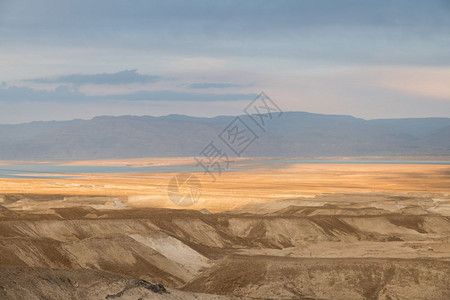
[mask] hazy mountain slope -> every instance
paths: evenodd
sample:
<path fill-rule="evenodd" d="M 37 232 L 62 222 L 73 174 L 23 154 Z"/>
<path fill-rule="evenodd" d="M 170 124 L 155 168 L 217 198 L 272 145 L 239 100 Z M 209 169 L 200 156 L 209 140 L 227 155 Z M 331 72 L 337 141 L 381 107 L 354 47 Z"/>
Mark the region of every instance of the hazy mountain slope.
<path fill-rule="evenodd" d="M 401 134 L 408 135 L 414 138 L 419 138 L 424 137 L 435 131 L 450 125 L 449 124 L 449 118 L 406 118 L 404 119 L 380 119 L 370 120 L 369 123 L 385 130 L 385 132 L 388 132 L 394 128 L 397 132 Z"/>
<path fill-rule="evenodd" d="M 235 118 L 231 116 L 223 116 L 212 118 L 201 118 L 175 115 L 160 117 L 143 116 L 99 117 L 89 120 L 38 122 L 15 125 L 0 125 L 0 159 L 72 159 L 168 156 L 196 156 L 212 140 L 217 141 L 218 146 L 226 148 L 221 142 L 217 135 Z M 266 132 L 261 131 L 247 116 L 241 117 L 259 137 L 245 152 L 245 156 L 300 156 L 405 155 L 450 155 L 450 118 L 398 119 L 374 120 L 369 121 L 349 116 L 313 114 L 304 112 L 286 112 L 281 117 L 271 120 Z M 228 149 L 230 156 L 232 152 Z"/>

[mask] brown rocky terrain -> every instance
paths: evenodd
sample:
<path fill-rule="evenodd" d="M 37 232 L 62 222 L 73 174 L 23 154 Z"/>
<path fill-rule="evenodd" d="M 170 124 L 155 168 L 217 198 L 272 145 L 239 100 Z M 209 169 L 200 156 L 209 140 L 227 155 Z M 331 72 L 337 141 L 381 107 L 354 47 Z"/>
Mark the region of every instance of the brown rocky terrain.
<path fill-rule="evenodd" d="M 336 164 L 269 164 L 256 160 L 238 161 L 246 167 L 239 171 L 224 172 L 217 182 L 211 183 L 199 174 L 202 184 L 202 194 L 199 201 L 188 207 L 177 206 L 167 198 L 167 185 L 174 172 L 108 174 L 76 174 L 74 178 L 18 179 L 8 178 L 0 179 L 0 299 L 346 299 L 450 299 L 450 202 L 448 165 Z M 181 162 L 176 160 L 135 160 L 122 163 L 165 165 Z M 107 165 L 112 162 L 105 161 L 96 163 Z"/>
<path fill-rule="evenodd" d="M 233 211 L 213 213 L 203 211 L 150 208 L 98 209 L 91 207 L 108 200 L 108 197 L 84 197 L 81 205 L 39 210 L 12 210 L 18 202 L 52 201 L 56 204 L 64 202 L 64 195 L 32 195 L 12 194 L 3 196 L 0 220 L 0 290 L 2 297 L 14 299 L 120 298 L 183 299 L 193 298 L 212 299 L 219 296 L 264 299 L 448 299 L 450 295 L 450 219 L 447 208 L 450 203 L 450 197 L 443 195 L 421 195 L 399 196 L 384 194 L 334 194 L 264 203 L 257 209 L 256 204 Z M 161 283 L 170 293 L 156 293 L 146 288 L 146 285 Z M 145 284 L 136 284 L 141 278 Z"/>

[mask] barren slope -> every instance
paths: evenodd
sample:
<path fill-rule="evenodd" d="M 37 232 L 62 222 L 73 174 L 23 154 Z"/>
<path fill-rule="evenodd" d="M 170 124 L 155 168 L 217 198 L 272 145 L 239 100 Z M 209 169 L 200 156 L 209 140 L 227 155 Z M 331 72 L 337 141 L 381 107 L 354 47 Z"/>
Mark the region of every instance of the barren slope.
<path fill-rule="evenodd" d="M 67 278 L 73 280 L 70 274 L 114 274 L 134 280 L 141 279 L 190 292 L 222 294 L 243 297 L 296 299 L 300 298 L 333 299 L 408 299 L 413 296 L 419 299 L 447 299 L 450 295 L 450 218 L 435 205 L 437 198 L 442 205 L 450 200 L 445 195 L 400 197 L 385 194 L 316 196 L 315 206 L 310 206 L 311 198 L 292 199 L 259 205 L 263 213 L 255 214 L 251 212 L 255 207 L 214 214 L 199 211 L 146 208 L 95 209 L 98 197 L 85 197 L 80 200 L 83 206 L 36 210 L 19 210 L 15 204 L 24 197 L 33 202 L 34 195 L 5 196 L 0 219 L 0 265 L 17 268 L 25 273 L 44 274 L 36 277 L 30 292 L 37 295 L 53 286 L 54 299 L 79 296 L 80 291 L 73 288 Z M 18 298 L 26 292 L 11 284 L 11 277 L 3 276 L 0 283 L 9 298 Z M 126 290 L 118 296 L 132 298 L 143 288 L 119 284 L 116 293 Z M 114 282 L 101 279 L 101 284 L 106 290 L 109 285 L 118 286 Z M 64 280 L 55 279 L 53 272 L 62 272 Z M 34 201 L 42 201 L 47 196 L 41 195 Z M 91 288 L 86 286 L 83 293 L 90 293 Z M 59 196 L 48 196 L 58 202 Z M 164 293 L 157 297 L 168 297 Z"/>

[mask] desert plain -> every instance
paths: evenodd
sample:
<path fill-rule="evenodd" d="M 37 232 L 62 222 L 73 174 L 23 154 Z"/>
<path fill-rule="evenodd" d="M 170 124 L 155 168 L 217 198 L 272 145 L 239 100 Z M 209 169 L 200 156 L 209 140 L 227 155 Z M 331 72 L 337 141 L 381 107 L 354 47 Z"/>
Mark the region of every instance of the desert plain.
<path fill-rule="evenodd" d="M 346 161 L 298 163 L 287 160 L 239 159 L 234 162 L 237 167 L 216 175 L 215 181 L 203 171 L 188 171 L 200 181 L 200 194 L 190 206 L 179 206 L 169 198 L 169 182 L 179 171 L 138 172 L 140 166 L 184 166 L 192 164 L 191 158 L 152 158 L 142 159 L 60 162 L 64 165 L 109 165 L 136 166 L 136 172 L 108 173 L 53 174 L 44 178 L 0 178 L 0 298 L 15 299 L 450 299 L 450 164 L 425 160 L 421 163 L 365 162 L 354 163 Z M 7 168 L 10 163 L 3 162 L 1 168 Z"/>

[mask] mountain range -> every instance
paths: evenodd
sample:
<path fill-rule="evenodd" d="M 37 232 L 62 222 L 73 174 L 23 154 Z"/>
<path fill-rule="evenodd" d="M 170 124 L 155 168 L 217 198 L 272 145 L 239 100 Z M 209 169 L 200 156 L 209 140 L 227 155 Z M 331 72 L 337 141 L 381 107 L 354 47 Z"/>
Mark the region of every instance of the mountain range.
<path fill-rule="evenodd" d="M 53 121 L 38 121 L 24 124 L 0 125 L 0 160 L 62 160 L 118 158 L 196 156 L 211 142 L 229 156 L 233 156 L 233 152 L 219 136 L 235 120 L 236 116 L 221 116 L 210 118 L 169 115 L 160 117 L 144 116 L 100 116 L 89 120 Z M 246 115 L 238 116 L 256 138 L 240 155 L 245 156 L 372 156 L 377 155 L 396 156 L 419 155 L 450 155 L 450 118 L 428 118 L 382 119 L 367 120 L 345 115 L 328 115 L 303 112 L 285 112 L 280 116 L 265 117 L 267 121 L 264 130 Z"/>

